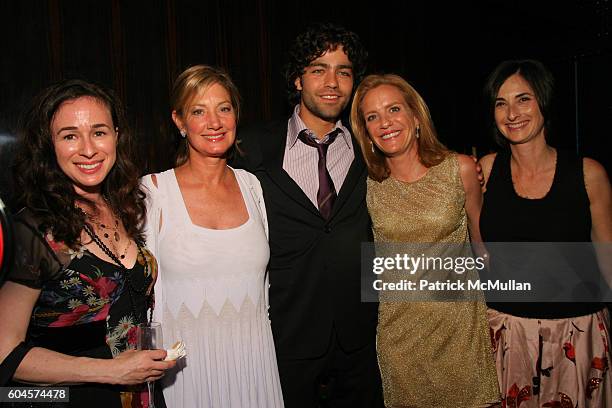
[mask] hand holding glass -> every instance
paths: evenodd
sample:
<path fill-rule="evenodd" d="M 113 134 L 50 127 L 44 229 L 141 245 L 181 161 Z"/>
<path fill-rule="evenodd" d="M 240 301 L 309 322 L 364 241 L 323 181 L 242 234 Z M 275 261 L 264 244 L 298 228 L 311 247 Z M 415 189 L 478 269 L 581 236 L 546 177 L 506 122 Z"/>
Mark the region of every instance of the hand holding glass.
<path fill-rule="evenodd" d="M 161 323 L 155 322 L 148 323 L 142 323 L 137 326 L 137 348 L 140 350 L 151 350 L 164 348 L 163 347 L 162 328 Z M 148 392 L 148 408 L 155 408 L 154 401 L 154 382 L 147 382 Z"/>

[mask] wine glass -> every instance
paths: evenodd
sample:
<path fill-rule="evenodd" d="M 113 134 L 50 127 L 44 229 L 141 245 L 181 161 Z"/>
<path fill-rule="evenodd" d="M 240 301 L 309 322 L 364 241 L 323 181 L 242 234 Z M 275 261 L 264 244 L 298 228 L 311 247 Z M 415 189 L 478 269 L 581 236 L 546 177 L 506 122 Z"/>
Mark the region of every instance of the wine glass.
<path fill-rule="evenodd" d="M 147 323 L 142 323 L 137 326 L 137 349 L 142 350 L 151 350 L 163 348 L 163 340 L 161 323 L 157 322 L 151 322 Z M 154 382 L 147 382 L 148 394 L 148 408 L 155 408 L 154 401 Z"/>

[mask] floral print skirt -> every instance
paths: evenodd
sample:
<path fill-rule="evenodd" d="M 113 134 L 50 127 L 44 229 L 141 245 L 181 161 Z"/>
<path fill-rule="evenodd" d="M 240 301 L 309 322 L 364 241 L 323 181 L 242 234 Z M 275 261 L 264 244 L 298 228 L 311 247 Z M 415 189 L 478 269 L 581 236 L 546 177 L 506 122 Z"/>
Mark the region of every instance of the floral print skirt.
<path fill-rule="evenodd" d="M 589 315 L 562 319 L 540 319 L 522 318 L 488 309 L 488 317 L 496 361 L 496 365 L 504 407 L 536 408 L 545 407 L 574 408 L 595 408 L 612 407 L 612 380 L 609 368 L 609 317 L 606 309 Z"/>

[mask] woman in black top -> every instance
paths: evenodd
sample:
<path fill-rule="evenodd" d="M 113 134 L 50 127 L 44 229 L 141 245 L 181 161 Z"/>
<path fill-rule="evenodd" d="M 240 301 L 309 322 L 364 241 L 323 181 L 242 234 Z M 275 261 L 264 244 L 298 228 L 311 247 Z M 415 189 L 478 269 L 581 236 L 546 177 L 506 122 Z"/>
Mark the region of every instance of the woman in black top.
<path fill-rule="evenodd" d="M 164 350 L 124 351 L 135 347 L 135 325 L 145 320 L 156 269 L 156 261 L 142 245 L 142 226 L 145 214 L 144 195 L 138 185 L 138 170 L 131 161 L 131 138 L 125 128 L 121 106 L 112 93 L 87 82 L 72 80 L 58 83 L 44 90 L 36 99 L 24 117 L 15 172 L 19 203 L 25 208 L 14 217 L 15 261 L 0 292 L 0 353 L 2 378 L 29 384 L 66 384 L 70 386 L 70 406 L 111 407 L 132 406 L 141 406 L 140 392 L 117 386 L 137 384 L 158 379 L 174 363 L 161 361 L 165 356 Z"/>
<path fill-rule="evenodd" d="M 612 242 L 611 188 L 605 169 L 596 161 L 588 158 L 580 159 L 568 152 L 556 149 L 547 144 L 553 83 L 552 75 L 540 62 L 530 60 L 502 62 L 490 76 L 486 87 L 498 141 L 503 152 L 485 156 L 480 161 L 486 181 L 480 224 L 483 240 L 490 242 Z M 541 407 L 545 406 L 598 407 L 612 406 L 612 380 L 609 369 L 609 321 L 607 311 L 601 303 L 490 303 L 488 314 L 496 356 L 500 386 L 507 407 Z"/>

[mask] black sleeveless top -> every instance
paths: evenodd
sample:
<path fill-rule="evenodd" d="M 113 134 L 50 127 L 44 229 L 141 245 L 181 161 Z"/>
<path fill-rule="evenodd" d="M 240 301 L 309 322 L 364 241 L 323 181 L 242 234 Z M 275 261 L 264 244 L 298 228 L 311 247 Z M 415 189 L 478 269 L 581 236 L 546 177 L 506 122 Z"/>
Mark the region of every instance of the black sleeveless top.
<path fill-rule="evenodd" d="M 590 205 L 584 182 L 582 159 L 567 151 L 557 150 L 557 162 L 553 181 L 549 191 L 542 199 L 529 199 L 521 197 L 515 192 L 512 180 L 510 163 L 511 157 L 509 149 L 496 155 L 489 177 L 480 218 L 480 230 L 484 242 L 591 242 L 591 226 Z M 603 308 L 602 303 L 500 303 L 488 303 L 489 307 L 499 311 L 521 317 L 534 318 L 565 318 L 591 314 Z"/>

